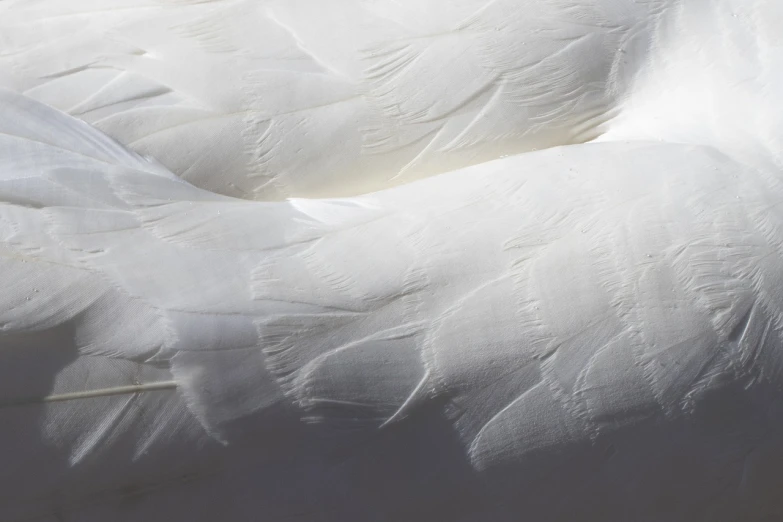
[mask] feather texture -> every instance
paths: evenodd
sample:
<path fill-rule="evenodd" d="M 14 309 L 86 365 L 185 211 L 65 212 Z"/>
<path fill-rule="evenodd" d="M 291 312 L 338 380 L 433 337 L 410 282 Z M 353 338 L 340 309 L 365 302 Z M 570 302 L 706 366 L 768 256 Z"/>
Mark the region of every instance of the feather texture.
<path fill-rule="evenodd" d="M 0 379 L 0 520 L 92 521 L 355 520 L 734 522 L 781 519 L 783 391 L 783 224 L 779 109 L 781 42 L 774 30 L 782 12 L 772 3 L 643 1 L 455 2 L 174 0 L 53 2 L 0 2 L 0 82 L 12 89 L 0 91 Z"/>
<path fill-rule="evenodd" d="M 280 498 L 275 488 L 249 501 L 246 481 L 280 482 L 312 491 L 312 519 L 358 516 L 420 516 L 429 509 L 451 511 L 442 503 L 455 491 L 473 491 L 465 506 L 478 520 L 499 505 L 545 520 L 565 520 L 579 512 L 594 516 L 693 514 L 696 519 L 729 520 L 754 511 L 758 493 L 746 456 L 769 446 L 782 425 L 773 408 L 780 385 L 780 294 L 776 289 L 781 253 L 775 234 L 778 210 L 768 199 L 781 188 L 775 176 L 695 146 L 651 143 L 582 145 L 509 158 L 347 201 L 335 200 L 250 203 L 210 194 L 158 171 L 160 167 L 119 147 L 96 132 L 43 106 L 4 91 L 0 106 L 25 124 L 17 135 L 9 123 L 2 137 L 4 179 L 37 188 L 53 185 L 60 168 L 72 169 L 68 189 L 35 189 L 42 199 L 30 206 L 10 196 L 2 206 L 4 224 L 2 328 L 4 443 L 27 439 L 6 469 L 2 514 L 6 520 L 56 513 L 67 520 L 93 520 L 106 510 L 130 520 L 142 513 L 207 520 L 215 514 L 196 499 L 176 513 L 164 504 L 194 488 L 213 487 L 209 498 L 236 499 L 235 520 L 250 512 L 295 514 L 299 500 Z M 442 488 L 421 499 L 403 477 L 418 476 L 413 462 L 395 462 L 411 443 L 426 451 L 439 429 L 452 441 L 426 458 L 463 464 L 431 471 L 451 475 Z M 59 121 L 58 135 L 47 140 L 34 129 L 52 132 L 49 121 Z M 684 467 L 672 454 L 685 454 L 702 465 Z M 350 491 L 360 495 L 348 505 L 338 499 Z M 479 200 L 474 195 L 489 185 L 497 188 Z M 19 376 L 21 368 L 36 368 L 33 378 Z M 570 502 L 553 502 L 565 490 Z M 611 170 L 600 159 L 612 154 Z M 764 496 L 764 509 L 778 509 Z M 679 479 L 661 482 L 662 472 Z"/>
<path fill-rule="evenodd" d="M 7 1 L 0 9 L 0 76 L 1 84 L 86 120 L 137 151 L 155 157 L 174 172 L 198 186 L 244 199 L 274 200 L 287 197 L 352 195 L 395 185 L 509 154 L 589 140 L 602 133 L 602 124 L 611 118 L 648 55 L 654 27 L 672 2 L 649 0 L 633 3 L 560 0 L 515 2 L 478 0 L 411 2 L 338 0 L 325 4 L 316 0 L 176 2 L 162 0 L 79 2 L 65 8 L 55 0 L 32 3 Z M 618 59 L 627 46 L 639 55 L 635 60 Z"/>

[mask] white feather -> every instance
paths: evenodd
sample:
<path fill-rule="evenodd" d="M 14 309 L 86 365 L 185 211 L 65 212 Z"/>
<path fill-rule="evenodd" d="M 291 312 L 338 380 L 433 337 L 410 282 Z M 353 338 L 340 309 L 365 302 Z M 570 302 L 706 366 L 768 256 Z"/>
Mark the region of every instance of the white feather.
<path fill-rule="evenodd" d="M 783 232 L 781 164 L 779 67 L 783 51 L 772 20 L 783 21 L 773 1 L 509 2 L 266 1 L 22 2 L 0 2 L 0 82 L 30 96 L 0 89 L 0 449 L 0 521 L 56 521 L 447 520 L 718 522 L 775 520 L 782 517 L 783 409 Z M 371 188 L 386 189 L 352 197 L 259 202 L 288 195 L 354 194 Z M 67 110 L 124 142 L 131 149 L 48 105 Z M 580 143 L 603 133 L 600 143 Z"/>
<path fill-rule="evenodd" d="M 396 185 L 503 155 L 589 140 L 601 134 L 650 54 L 653 31 L 660 17 L 673 9 L 671 0 L 646 0 L 634 3 L 560 0 L 519 2 L 474 0 L 417 2 L 286 0 L 187 2 L 105 0 L 99 3 L 79 1 L 65 7 L 57 0 L 5 3 L 0 9 L 0 83 L 91 123 L 137 151 L 155 157 L 174 172 L 198 186 L 235 197 L 264 200 L 300 197 L 351 195 Z M 625 60 L 626 47 L 636 54 Z"/>

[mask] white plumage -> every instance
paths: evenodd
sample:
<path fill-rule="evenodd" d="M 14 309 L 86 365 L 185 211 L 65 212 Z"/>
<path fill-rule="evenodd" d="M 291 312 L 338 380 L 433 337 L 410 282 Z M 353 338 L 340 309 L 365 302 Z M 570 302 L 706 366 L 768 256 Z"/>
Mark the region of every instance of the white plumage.
<path fill-rule="evenodd" d="M 783 519 L 783 354 L 783 202 L 782 9 L 772 0 L 527 1 L 121 1 L 0 1 L 0 254 L 0 520 L 53 522 L 154 521 L 324 521 L 757 522 Z"/>
<path fill-rule="evenodd" d="M 279 199 L 291 196 L 354 195 L 510 154 L 591 139 L 600 133 L 598 126 L 609 119 L 650 53 L 653 30 L 668 3 L 662 0 L 640 2 L 431 0 L 425 2 L 285 0 L 190 2 L 144 1 L 6 2 L 0 9 L 0 30 L 5 36 L 3 59 L 8 84 L 36 99 L 84 119 L 143 154 L 149 154 L 196 185 L 233 196 L 252 199 Z"/>

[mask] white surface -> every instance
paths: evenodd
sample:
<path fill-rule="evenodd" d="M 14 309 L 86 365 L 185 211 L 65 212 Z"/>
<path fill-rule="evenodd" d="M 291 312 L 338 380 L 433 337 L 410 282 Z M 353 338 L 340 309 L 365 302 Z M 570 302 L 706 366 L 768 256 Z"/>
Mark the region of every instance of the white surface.
<path fill-rule="evenodd" d="M 148 154 L 198 186 L 245 199 L 279 199 L 290 196 L 354 195 L 515 153 L 589 140 L 599 135 L 648 58 L 655 26 L 668 3 L 660 0 L 636 2 L 434 0 L 397 2 L 384 0 L 254 0 L 195 2 L 151 0 L 5 1 L 0 4 L 0 83 L 88 121 L 141 153 Z"/>
<path fill-rule="evenodd" d="M 333 2 L 110 2 L 6 2 L 0 4 L 0 83 L 29 95 L 0 91 L 0 448 L 0 521 L 446 521 L 757 522 L 783 518 L 783 356 L 780 352 L 783 303 L 783 181 L 781 175 L 781 10 L 774 1 L 602 2 Z M 383 40 L 393 71 L 368 88 L 368 71 L 356 55 Z M 344 198 L 255 202 L 216 195 L 242 183 L 255 199 L 334 193 Z M 394 181 L 450 170 L 438 176 L 355 197 L 355 191 L 386 186 L 405 164 L 416 165 Z M 29 98 L 75 113 L 154 160 L 135 154 L 89 126 Z M 285 174 L 282 193 L 257 182 L 255 167 Z M 398 145 L 369 154 L 366 139 L 386 132 Z M 276 144 L 254 160 L 246 145 L 269 139 Z M 545 146 L 580 142 L 600 135 L 601 140 L 481 161 Z M 355 108 L 332 102 L 359 89 Z M 180 115 L 192 122 L 164 132 Z M 253 24 L 261 14 L 278 32 Z M 336 112 L 303 111 L 320 104 Z"/>

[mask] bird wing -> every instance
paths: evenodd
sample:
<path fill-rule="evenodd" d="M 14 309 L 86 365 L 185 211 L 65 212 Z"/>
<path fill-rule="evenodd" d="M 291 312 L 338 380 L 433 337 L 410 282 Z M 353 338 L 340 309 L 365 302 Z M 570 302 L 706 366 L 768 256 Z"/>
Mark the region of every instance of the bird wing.
<path fill-rule="evenodd" d="M 69 520 L 199 520 L 303 517 L 315 520 L 451 518 L 470 522 L 522 511 L 539 520 L 569 520 L 577 516 L 636 517 L 688 513 L 705 520 L 735 520 L 777 506 L 768 484 L 780 422 L 773 391 L 780 385 L 781 252 L 780 182 L 771 172 L 745 166 L 710 148 L 664 143 L 609 143 L 568 146 L 504 159 L 355 198 L 248 203 L 193 187 L 71 117 L 4 90 L 0 95 L 0 217 L 4 292 L 0 301 L 0 412 L 5 453 L 0 504 L 3 521 L 35 516 Z"/>
<path fill-rule="evenodd" d="M 384 188 L 502 156 L 557 145 L 584 142 L 599 135 L 646 60 L 658 19 L 666 12 L 666 0 L 647 0 L 630 4 L 603 2 L 482 0 L 384 1 L 252 0 L 199 2 L 166 0 L 79 2 L 10 0 L 0 5 L 0 83 L 91 123 L 134 150 L 156 158 L 170 170 L 199 187 L 240 198 L 256 200 L 351 195 Z"/>

